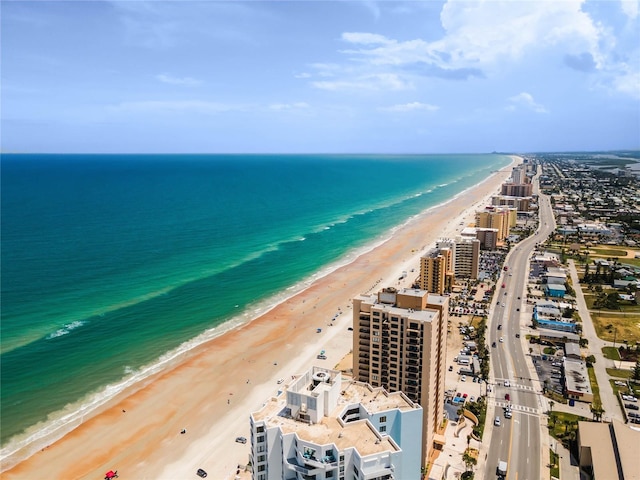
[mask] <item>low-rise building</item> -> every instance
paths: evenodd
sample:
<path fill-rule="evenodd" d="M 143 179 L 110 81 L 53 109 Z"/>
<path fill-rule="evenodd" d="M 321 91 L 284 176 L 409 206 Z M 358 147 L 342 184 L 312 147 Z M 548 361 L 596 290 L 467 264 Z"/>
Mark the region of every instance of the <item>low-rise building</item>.
<path fill-rule="evenodd" d="M 593 395 L 586 365 L 583 361 L 566 358 L 564 361 L 564 393 L 567 398 L 588 403 L 593 402 Z"/>
<path fill-rule="evenodd" d="M 638 446 L 640 442 L 640 430 L 634 429 L 614 420 L 614 423 L 586 422 L 578 422 L 578 433 L 577 438 L 580 469 L 593 480 L 640 480 L 640 464 L 638 460 Z"/>

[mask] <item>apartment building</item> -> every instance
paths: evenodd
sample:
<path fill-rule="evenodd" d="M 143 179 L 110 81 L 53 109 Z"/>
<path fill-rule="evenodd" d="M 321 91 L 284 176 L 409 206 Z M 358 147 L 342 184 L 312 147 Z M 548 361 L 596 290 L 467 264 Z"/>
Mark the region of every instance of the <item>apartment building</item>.
<path fill-rule="evenodd" d="M 510 230 L 510 219 L 508 210 L 504 210 L 486 211 L 482 211 L 476 212 L 476 228 L 494 228 L 498 230 L 498 241 L 502 241 L 508 237 Z M 517 211 L 516 213 L 516 219 L 517 217 Z"/>
<path fill-rule="evenodd" d="M 431 450 L 445 442 L 437 433 L 443 418 L 444 406 L 446 339 L 449 297 L 433 294 L 423 290 L 385 288 L 376 295 L 361 295 L 353 299 L 353 356 L 353 375 L 355 379 L 392 392 L 403 391 L 409 399 L 423 406 L 422 457 L 424 461 Z"/>
<path fill-rule="evenodd" d="M 343 378 L 339 371 L 314 366 L 308 371 L 292 380 L 279 395 L 268 400 L 261 409 L 250 415 L 252 479 L 314 480 L 396 480 L 420 478 L 421 460 L 420 442 L 423 408 L 401 392 L 390 393 L 382 388 Z"/>
<path fill-rule="evenodd" d="M 453 249 L 450 245 L 442 248 L 435 248 L 426 253 L 420 260 L 420 274 L 418 282 L 420 289 L 441 295 L 450 290 L 454 279 L 454 266 Z"/>

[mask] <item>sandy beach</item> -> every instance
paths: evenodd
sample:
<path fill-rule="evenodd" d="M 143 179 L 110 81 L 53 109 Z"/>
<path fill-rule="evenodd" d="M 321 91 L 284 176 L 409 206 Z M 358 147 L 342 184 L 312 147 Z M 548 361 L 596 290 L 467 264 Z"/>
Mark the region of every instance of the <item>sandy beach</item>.
<path fill-rule="evenodd" d="M 201 467 L 214 479 L 234 479 L 238 464 L 247 464 L 251 445 L 234 442 L 237 436 L 249 437 L 249 414 L 257 409 L 297 374 L 307 370 L 314 362 L 333 369 L 352 348 L 352 333 L 346 329 L 351 325 L 351 298 L 360 293 L 377 291 L 386 286 L 409 286 L 419 270 L 419 258 L 441 236 L 453 237 L 462 228 L 473 223 L 475 211 L 489 202 L 490 196 L 499 192 L 500 184 L 510 176 L 513 164 L 492 175 L 489 179 L 444 205 L 424 213 L 396 231 L 392 238 L 324 277 L 256 319 L 193 350 L 181 362 L 122 395 L 65 437 L 1 474 L 2 479 L 56 478 L 75 479 L 102 479 L 107 470 L 117 470 L 121 479 L 175 479 L 196 478 L 195 471 Z M 417 270 L 399 285 L 400 272 Z M 326 350 L 327 360 L 316 360 L 319 350 Z"/>

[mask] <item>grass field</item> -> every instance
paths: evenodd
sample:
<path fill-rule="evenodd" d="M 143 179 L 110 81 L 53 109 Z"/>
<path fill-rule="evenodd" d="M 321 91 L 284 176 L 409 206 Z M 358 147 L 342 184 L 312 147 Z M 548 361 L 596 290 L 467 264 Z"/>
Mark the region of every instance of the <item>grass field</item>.
<path fill-rule="evenodd" d="M 591 255 L 595 254 L 596 255 L 601 257 L 610 258 L 619 258 L 617 259 L 623 258 L 627 256 L 627 251 L 618 249 L 596 248 L 590 248 Z"/>
<path fill-rule="evenodd" d="M 618 349 L 614 347 L 608 346 L 602 348 L 602 352 L 605 358 L 612 360 L 620 360 L 620 357 Z"/>
<path fill-rule="evenodd" d="M 549 433 L 550 435 L 562 443 L 563 445 L 568 446 L 569 440 L 574 439 L 576 434 L 578 421 L 588 421 L 591 419 L 574 414 L 563 412 L 557 412 L 553 411 L 549 417 L 548 423 Z"/>
<path fill-rule="evenodd" d="M 593 400 L 592 405 L 602 405 L 601 399 L 600 397 L 599 388 L 593 367 L 587 368 L 592 391 L 593 393 Z"/>
<path fill-rule="evenodd" d="M 607 374 L 612 377 L 618 377 L 616 378 L 626 379 L 624 380 L 631 378 L 633 371 L 631 370 L 620 369 L 614 368 L 606 368 Z"/>
<path fill-rule="evenodd" d="M 631 314 L 625 315 L 608 315 L 604 312 L 591 311 L 591 317 L 598 337 L 604 340 L 611 341 L 618 340 L 616 341 L 626 340 L 629 345 L 633 345 L 637 342 L 640 342 L 640 316 Z"/>

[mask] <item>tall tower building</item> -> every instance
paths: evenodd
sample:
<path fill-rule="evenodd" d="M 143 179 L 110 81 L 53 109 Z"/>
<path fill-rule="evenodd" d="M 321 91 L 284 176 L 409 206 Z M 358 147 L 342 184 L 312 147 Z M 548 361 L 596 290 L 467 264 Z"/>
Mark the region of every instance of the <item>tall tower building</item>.
<path fill-rule="evenodd" d="M 368 383 L 375 387 L 381 386 L 391 392 L 402 391 L 412 400 L 420 404 L 423 409 L 422 459 L 424 466 L 428 453 L 445 442 L 437 432 L 443 418 L 446 356 L 446 338 L 449 302 L 449 297 L 429 293 L 424 290 L 387 288 L 374 295 L 361 295 L 353 299 L 353 350 L 354 354 L 353 375 L 355 380 Z"/>
<path fill-rule="evenodd" d="M 478 275 L 480 258 L 480 241 L 476 238 L 473 239 L 469 238 L 457 237 L 455 245 L 455 276 L 473 279 L 477 279 Z"/>
<path fill-rule="evenodd" d="M 509 225 L 510 221 L 509 212 L 502 210 L 500 211 L 484 211 L 476 212 L 476 227 L 481 228 L 494 228 L 498 229 L 498 240 L 501 241 L 508 237 L 510 229 Z"/>
<path fill-rule="evenodd" d="M 451 282 L 453 275 L 453 252 L 451 248 L 446 248 L 438 249 L 436 248 L 431 250 L 420 259 L 420 268 L 419 287 L 423 290 L 441 295 L 450 289 L 452 284 Z"/>

